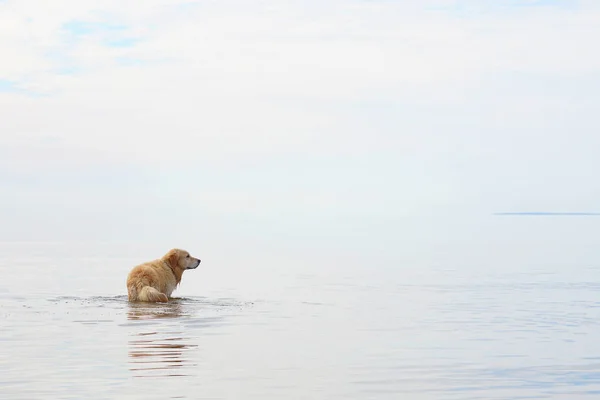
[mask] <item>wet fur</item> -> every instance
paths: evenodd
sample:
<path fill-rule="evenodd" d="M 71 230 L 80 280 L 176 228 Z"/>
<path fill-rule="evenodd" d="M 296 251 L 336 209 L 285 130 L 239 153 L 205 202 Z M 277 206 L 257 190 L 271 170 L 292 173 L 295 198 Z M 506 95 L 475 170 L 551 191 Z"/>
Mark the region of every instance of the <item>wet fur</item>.
<path fill-rule="evenodd" d="M 177 249 L 172 249 L 161 258 L 138 265 L 131 270 L 127 278 L 127 283 L 128 297 L 130 301 L 161 302 L 167 302 L 171 297 L 172 292 L 175 290 L 181 281 L 183 273 L 186 269 L 194 269 L 199 265 L 200 260 L 189 256 L 188 251 Z"/>

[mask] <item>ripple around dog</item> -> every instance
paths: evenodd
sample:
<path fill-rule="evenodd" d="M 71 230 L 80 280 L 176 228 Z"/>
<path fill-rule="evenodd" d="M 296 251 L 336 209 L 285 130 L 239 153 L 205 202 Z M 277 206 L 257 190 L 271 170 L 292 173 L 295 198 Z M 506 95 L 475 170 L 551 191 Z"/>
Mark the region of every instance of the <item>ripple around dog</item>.
<path fill-rule="evenodd" d="M 218 298 L 196 297 L 174 298 L 166 303 L 129 302 L 126 296 L 94 296 L 90 297 L 60 296 L 46 300 L 60 307 L 54 309 L 53 313 L 77 315 L 81 317 L 73 321 L 87 324 L 113 321 L 116 316 L 125 314 L 128 320 L 118 325 L 127 326 L 133 324 L 153 324 L 162 319 L 181 319 L 198 321 L 191 324 L 198 327 L 203 326 L 223 325 L 224 321 L 215 321 L 220 320 L 226 315 L 230 317 L 247 308 L 254 305 L 254 302 L 242 301 L 230 298 Z"/>
<path fill-rule="evenodd" d="M 167 303 L 156 303 L 156 305 L 176 304 L 185 305 L 197 305 L 208 306 L 216 308 L 245 307 L 254 305 L 254 302 L 237 300 L 232 298 L 219 298 L 197 297 L 174 297 Z M 137 302 L 129 302 L 127 296 L 121 295 L 119 296 L 95 296 L 87 297 L 65 296 L 61 296 L 48 299 L 48 301 L 55 303 L 62 303 L 77 302 L 89 304 L 98 304 L 102 305 L 111 304 L 126 304 L 150 307 L 154 305 L 153 303 Z"/>

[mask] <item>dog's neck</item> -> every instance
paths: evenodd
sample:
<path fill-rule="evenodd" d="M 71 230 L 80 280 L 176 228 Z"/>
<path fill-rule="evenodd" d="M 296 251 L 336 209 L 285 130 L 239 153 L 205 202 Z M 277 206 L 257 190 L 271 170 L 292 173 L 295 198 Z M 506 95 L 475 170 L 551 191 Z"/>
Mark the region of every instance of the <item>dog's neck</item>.
<path fill-rule="evenodd" d="M 163 261 L 169 268 L 172 272 L 176 280 L 176 283 L 178 286 L 182 278 L 183 270 L 179 268 L 175 268 L 172 266 L 171 266 L 169 262 L 163 260 Z"/>

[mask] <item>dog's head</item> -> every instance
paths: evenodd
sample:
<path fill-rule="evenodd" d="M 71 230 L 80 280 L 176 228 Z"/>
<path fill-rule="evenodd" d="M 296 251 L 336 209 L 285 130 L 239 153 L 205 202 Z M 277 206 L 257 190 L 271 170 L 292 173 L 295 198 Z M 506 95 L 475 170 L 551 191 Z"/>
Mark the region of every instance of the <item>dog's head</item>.
<path fill-rule="evenodd" d="M 201 261 L 201 260 L 190 256 L 189 252 L 179 249 L 172 249 L 163 257 L 163 261 L 169 264 L 172 269 L 177 269 L 184 270 L 193 269 L 197 268 Z"/>

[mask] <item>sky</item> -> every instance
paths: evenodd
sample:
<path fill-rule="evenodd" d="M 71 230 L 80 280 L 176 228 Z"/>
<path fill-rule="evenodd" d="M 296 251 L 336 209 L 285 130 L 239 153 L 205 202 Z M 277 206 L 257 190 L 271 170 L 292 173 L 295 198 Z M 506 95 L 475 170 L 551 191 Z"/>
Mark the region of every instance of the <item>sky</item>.
<path fill-rule="evenodd" d="M 162 240 L 192 245 L 195 240 L 262 237 L 266 242 L 294 238 L 352 237 L 377 241 L 398 233 L 427 235 L 429 228 L 421 222 L 453 217 L 474 220 L 505 212 L 600 212 L 598 94 L 600 90 L 600 53 L 596 50 L 600 29 L 600 3 L 596 1 L 459 0 L 379 1 L 144 1 L 4 0 L 0 2 L 0 193 L 0 240 Z"/>

